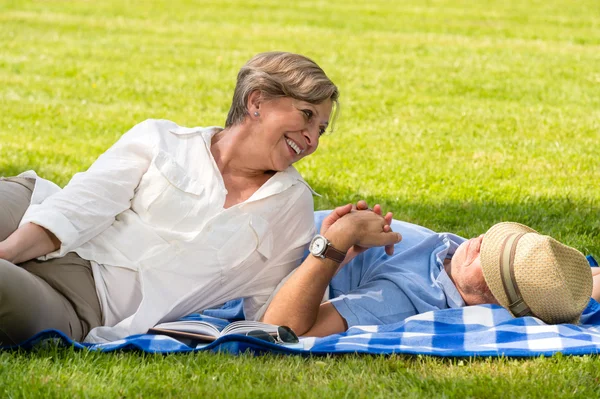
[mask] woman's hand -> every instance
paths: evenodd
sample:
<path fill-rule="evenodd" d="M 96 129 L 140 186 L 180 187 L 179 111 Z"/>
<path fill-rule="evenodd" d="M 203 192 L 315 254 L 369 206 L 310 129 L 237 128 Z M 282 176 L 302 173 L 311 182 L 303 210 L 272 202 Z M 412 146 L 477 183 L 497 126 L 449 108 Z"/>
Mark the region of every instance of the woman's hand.
<path fill-rule="evenodd" d="M 379 205 L 375 206 L 372 212 L 366 210 L 368 209 L 364 201 L 360 201 L 355 208 L 363 210 L 354 210 L 351 204 L 336 208 L 322 223 L 321 234 L 325 236 L 331 241 L 333 246 L 341 251 L 348 252 L 348 255 L 344 263 L 346 263 L 358 254 L 368 248 L 376 246 L 386 246 L 386 251 L 389 255 L 393 253 L 393 245 L 401 240 L 401 235 L 392 231 L 390 225 L 392 217 L 391 213 L 387 213 L 385 217 L 381 216 L 381 209 Z"/>
<path fill-rule="evenodd" d="M 353 209 L 353 204 L 346 204 L 348 205 L 341 206 L 334 209 L 322 222 L 321 227 L 320 234 L 323 235 L 328 231 L 331 226 L 339 220 L 345 215 L 350 213 Z"/>
<path fill-rule="evenodd" d="M 384 218 L 374 212 L 354 211 L 345 215 L 329 228 L 325 235 L 330 241 L 340 243 L 340 250 L 347 251 L 353 245 L 357 245 L 361 247 L 368 248 L 376 246 L 382 246 L 393 245 L 401 240 L 400 234 L 392 231 L 389 225 Z"/>
<path fill-rule="evenodd" d="M 370 210 L 381 216 L 382 216 L 382 212 L 381 207 L 378 203 L 374 205 L 373 209 L 370 209 L 367 204 L 365 200 L 359 200 L 356 205 L 356 210 Z M 365 251 L 367 248 L 362 247 L 355 245 L 350 251 L 356 252 L 352 257 L 352 258 L 361 253 Z M 391 226 L 393 216 L 392 212 L 388 212 L 384 217 L 388 226 Z M 394 252 L 394 245 L 385 245 L 385 253 L 391 256 Z M 391 231 L 391 227 L 390 228 L 389 232 Z"/>

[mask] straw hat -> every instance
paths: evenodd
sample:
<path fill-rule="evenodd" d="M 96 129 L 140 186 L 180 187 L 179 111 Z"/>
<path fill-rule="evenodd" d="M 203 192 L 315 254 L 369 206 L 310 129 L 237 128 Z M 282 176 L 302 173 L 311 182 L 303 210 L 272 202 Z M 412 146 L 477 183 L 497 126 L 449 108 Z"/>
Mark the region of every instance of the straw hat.
<path fill-rule="evenodd" d="M 516 317 L 532 315 L 549 324 L 569 323 L 576 324 L 581 314 L 588 303 L 592 292 L 592 278 L 590 266 L 583 254 L 574 248 L 565 245 L 548 236 L 542 235 L 525 225 L 509 222 L 503 222 L 492 226 L 484 236 L 480 249 L 481 263 L 485 280 L 492 293 L 501 306 L 505 307 Z"/>

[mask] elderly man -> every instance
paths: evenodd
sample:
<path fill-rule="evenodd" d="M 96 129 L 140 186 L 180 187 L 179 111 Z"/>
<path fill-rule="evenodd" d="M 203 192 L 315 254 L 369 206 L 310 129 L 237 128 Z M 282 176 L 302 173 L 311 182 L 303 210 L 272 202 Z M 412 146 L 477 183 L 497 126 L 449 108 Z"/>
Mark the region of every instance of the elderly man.
<path fill-rule="evenodd" d="M 374 207 L 375 212 L 352 211 L 349 204 L 331 212 L 317 212 L 315 218 L 322 231 L 313 240 L 308 257 L 298 269 L 282 282 L 272 297 L 262 320 L 269 323 L 291 326 L 299 335 L 322 336 L 342 332 L 352 326 L 395 323 L 413 315 L 433 310 L 488 303 L 500 304 L 516 316 L 533 315 L 548 323 L 576 323 L 592 294 L 592 273 L 585 257 L 578 251 L 523 225 L 508 222 L 495 225 L 484 235 L 467 240 L 451 233 L 436 233 L 424 227 L 391 219 L 391 213 L 382 218 L 379 206 Z M 392 230 L 402 235 L 402 241 L 390 247 Z M 364 247 L 387 244 L 387 248 L 379 247 L 364 251 Z M 359 208 L 366 208 L 366 204 L 359 202 Z"/>

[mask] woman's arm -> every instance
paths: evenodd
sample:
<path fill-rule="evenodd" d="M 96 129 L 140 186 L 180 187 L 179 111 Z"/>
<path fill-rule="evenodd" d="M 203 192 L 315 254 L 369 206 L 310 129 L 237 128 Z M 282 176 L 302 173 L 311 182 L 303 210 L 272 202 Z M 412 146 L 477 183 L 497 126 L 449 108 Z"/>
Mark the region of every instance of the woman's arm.
<path fill-rule="evenodd" d="M 0 259 L 4 259 L 16 264 L 47 254 L 54 251 L 60 247 L 60 242 L 55 235 L 42 227 L 32 223 L 27 223 L 18 229 L 5 240 L 0 243 Z"/>
<path fill-rule="evenodd" d="M 150 120 L 136 125 L 94 162 L 86 172 L 76 174 L 63 190 L 47 198 L 40 204 L 30 206 L 24 216 L 18 229 L 4 241 L 0 243 L 0 257 L 18 263 L 48 254 L 59 249 L 59 257 L 71 251 L 109 227 L 114 221 L 117 215 L 130 207 L 135 190 L 151 162 L 154 145 L 158 140 L 158 123 Z"/>
<path fill-rule="evenodd" d="M 290 326 L 298 335 L 325 335 L 345 331 L 346 327 L 345 322 L 330 303 L 321 304 L 321 300 L 329 283 L 339 268 L 339 264 L 332 260 L 318 258 L 310 255 L 281 288 L 274 298 L 264 315 L 263 321 L 267 323 Z M 355 245 L 365 248 L 376 246 L 392 245 L 400 241 L 401 237 L 398 233 L 392 232 L 386 219 L 374 212 L 366 211 L 357 211 L 351 212 L 352 206 L 349 204 L 343 207 L 336 208 L 323 222 L 321 233 L 327 238 L 336 249 L 346 252 Z"/>

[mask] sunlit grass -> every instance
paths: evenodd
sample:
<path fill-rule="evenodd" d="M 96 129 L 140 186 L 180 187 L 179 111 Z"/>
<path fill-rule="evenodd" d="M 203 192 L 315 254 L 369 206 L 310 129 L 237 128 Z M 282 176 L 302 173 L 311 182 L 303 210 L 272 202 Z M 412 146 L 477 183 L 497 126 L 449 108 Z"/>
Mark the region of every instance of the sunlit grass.
<path fill-rule="evenodd" d="M 308 0 L 303 2 L 253 1 L 0 1 L 0 175 L 13 175 L 30 168 L 64 186 L 72 174 L 88 167 L 94 159 L 130 127 L 146 118 L 166 118 L 188 126 L 224 124 L 238 67 L 257 52 L 278 49 L 304 53 L 317 61 L 341 89 L 342 113 L 335 132 L 324 137 L 316 154 L 298 164 L 298 169 L 323 197 L 315 200 L 320 210 L 361 198 L 380 202 L 400 219 L 467 236 L 479 234 L 501 219 L 526 223 L 588 253 L 600 255 L 600 145 L 600 8 L 597 1 L 382 1 L 357 2 Z M 225 355 L 146 356 L 136 353 L 102 355 L 51 348 L 36 353 L 0 353 L 0 391 L 3 397 L 62 396 L 184 396 L 277 397 L 339 396 L 362 397 L 421 396 L 489 397 L 522 396 L 534 397 L 597 396 L 600 361 L 595 357 L 522 360 L 443 360 L 427 358 L 348 356 L 328 358 L 233 357 Z"/>

